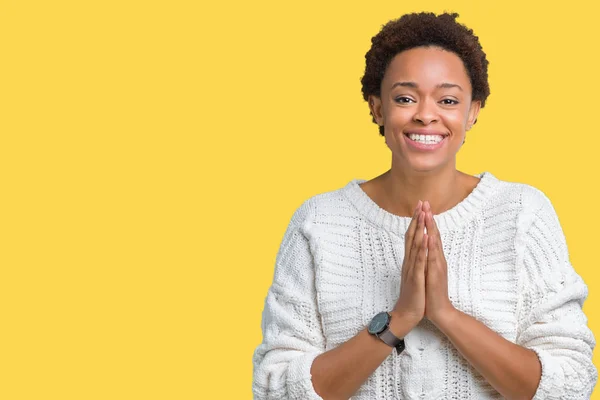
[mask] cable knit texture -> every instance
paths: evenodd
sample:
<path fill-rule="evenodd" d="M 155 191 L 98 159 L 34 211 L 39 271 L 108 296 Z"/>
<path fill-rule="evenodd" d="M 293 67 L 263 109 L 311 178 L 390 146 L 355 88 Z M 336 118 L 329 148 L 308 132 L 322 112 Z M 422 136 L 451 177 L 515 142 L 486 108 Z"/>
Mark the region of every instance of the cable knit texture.
<path fill-rule="evenodd" d="M 552 203 L 543 192 L 530 185 L 499 180 L 488 171 L 475 175 L 481 179 L 473 191 L 456 206 L 434 217 L 440 231 L 448 269 L 449 298 L 455 307 L 477 319 L 508 340 L 536 351 L 542 366 L 542 376 L 534 399 L 588 399 L 597 382 L 597 370 L 591 361 L 595 340 L 581 307 L 588 294 L 587 286 L 571 265 L 564 234 Z M 363 179 L 354 179 L 342 188 L 313 196 L 301 204 L 292 216 L 276 258 L 274 276 L 266 297 L 262 319 L 263 340 L 253 354 L 254 377 L 252 387 L 255 399 L 321 399 L 312 386 L 310 368 L 316 356 L 342 344 L 360 332 L 378 312 L 392 309 L 399 295 L 401 267 L 404 255 L 404 238 L 411 218 L 397 216 L 379 207 L 359 186 Z M 405 338 L 406 349 L 399 355 L 392 351 L 351 399 L 502 399 L 501 395 L 481 376 L 430 321 L 423 319 Z"/>

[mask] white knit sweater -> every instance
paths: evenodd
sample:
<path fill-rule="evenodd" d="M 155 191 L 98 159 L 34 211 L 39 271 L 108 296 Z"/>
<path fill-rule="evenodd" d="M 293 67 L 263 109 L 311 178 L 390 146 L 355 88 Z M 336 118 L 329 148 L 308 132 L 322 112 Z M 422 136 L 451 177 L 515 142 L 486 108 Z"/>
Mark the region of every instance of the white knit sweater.
<path fill-rule="evenodd" d="M 535 351 L 541 360 L 542 377 L 534 399 L 588 399 L 597 381 L 597 370 L 591 361 L 595 340 L 581 307 L 587 296 L 587 286 L 571 265 L 563 231 L 551 202 L 543 192 L 529 185 L 500 180 L 488 172 L 483 172 L 475 189 L 457 206 L 434 217 L 440 231 L 448 267 L 448 291 L 451 302 L 458 309 L 474 317 L 508 340 Z M 293 215 L 277 254 L 273 282 L 267 293 L 262 319 L 263 342 L 256 348 L 253 358 L 253 391 L 255 399 L 321 399 L 313 389 L 310 368 L 315 357 L 344 343 L 364 329 L 378 312 L 392 310 L 399 295 L 401 266 L 404 254 L 404 236 L 411 218 L 398 216 L 381 209 L 359 186 L 363 179 L 354 179 L 342 188 L 314 196 L 303 202 Z M 351 399 L 498 399 L 502 398 L 466 360 L 440 331 L 425 318 L 405 338 L 406 349 L 399 355 L 392 352 Z"/>

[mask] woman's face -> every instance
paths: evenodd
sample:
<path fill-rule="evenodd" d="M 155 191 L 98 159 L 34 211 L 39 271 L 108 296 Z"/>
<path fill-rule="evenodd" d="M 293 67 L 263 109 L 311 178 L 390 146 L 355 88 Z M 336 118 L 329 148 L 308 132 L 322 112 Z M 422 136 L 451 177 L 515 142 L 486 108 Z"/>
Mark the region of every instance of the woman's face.
<path fill-rule="evenodd" d="M 417 171 L 429 171 L 447 168 L 455 168 L 456 154 L 462 145 L 466 133 L 477 117 L 480 107 L 480 101 L 471 102 L 472 87 L 463 62 L 456 54 L 437 47 L 418 47 L 401 52 L 393 58 L 385 73 L 381 87 L 381 98 L 372 95 L 369 99 L 371 110 L 378 124 L 384 126 L 385 140 L 392 153 L 392 164 L 398 164 L 399 168 Z"/>

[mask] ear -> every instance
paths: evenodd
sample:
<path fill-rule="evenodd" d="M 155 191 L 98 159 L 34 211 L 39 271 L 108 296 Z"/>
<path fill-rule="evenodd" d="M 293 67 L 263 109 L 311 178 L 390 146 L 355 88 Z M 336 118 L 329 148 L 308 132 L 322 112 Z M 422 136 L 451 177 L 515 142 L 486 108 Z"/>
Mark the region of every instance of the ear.
<path fill-rule="evenodd" d="M 369 107 L 372 115 L 376 122 L 379 126 L 383 126 L 384 124 L 384 120 L 382 110 L 382 103 L 380 98 L 374 95 L 369 95 L 368 99 L 369 103 Z"/>
<path fill-rule="evenodd" d="M 476 123 L 477 119 L 481 106 L 481 101 L 477 100 L 478 101 L 472 101 L 470 107 L 468 114 L 468 117 L 466 127 L 467 130 L 471 129 L 472 126 Z"/>

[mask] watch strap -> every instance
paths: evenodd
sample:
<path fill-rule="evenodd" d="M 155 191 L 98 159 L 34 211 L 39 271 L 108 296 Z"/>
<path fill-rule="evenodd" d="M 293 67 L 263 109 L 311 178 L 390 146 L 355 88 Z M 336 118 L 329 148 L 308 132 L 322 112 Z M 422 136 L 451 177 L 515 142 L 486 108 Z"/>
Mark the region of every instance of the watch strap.
<path fill-rule="evenodd" d="M 388 326 L 382 333 L 377 336 L 385 343 L 391 347 L 396 348 L 398 355 L 404 350 L 405 346 L 404 339 L 396 337 L 390 330 Z"/>

